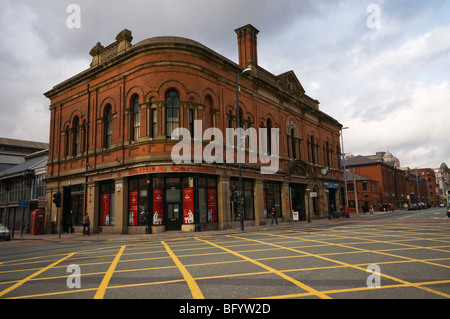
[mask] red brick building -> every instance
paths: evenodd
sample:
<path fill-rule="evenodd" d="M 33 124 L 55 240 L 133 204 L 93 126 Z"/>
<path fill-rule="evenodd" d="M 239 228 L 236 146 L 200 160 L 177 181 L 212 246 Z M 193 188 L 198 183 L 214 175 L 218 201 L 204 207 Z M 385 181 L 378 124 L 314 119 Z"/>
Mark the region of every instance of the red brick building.
<path fill-rule="evenodd" d="M 418 169 L 418 174 L 424 181 L 425 179 L 426 189 L 423 193 L 427 195 L 427 198 L 425 198 L 425 201 L 429 200 L 429 204 L 433 206 L 439 206 L 440 201 L 439 196 L 438 186 L 436 177 L 435 172 L 433 169 L 429 168 L 421 168 L 423 169 Z M 422 180 L 422 184 L 424 184 L 423 182 Z"/>
<path fill-rule="evenodd" d="M 379 211 L 382 204 L 381 197 L 379 182 L 366 177 L 355 174 L 351 172 L 347 171 L 346 175 L 348 192 L 349 210 L 350 213 L 367 213 L 372 206 L 375 211 Z"/>
<path fill-rule="evenodd" d="M 359 156 L 351 157 L 346 159 L 346 167 L 357 174 L 371 180 L 379 182 L 379 206 L 375 207 L 375 201 L 373 204 L 375 208 L 384 209 L 393 205 L 394 209 L 400 209 L 405 208 L 410 204 L 423 203 L 432 205 L 432 198 L 428 192 L 434 186 L 429 187 L 432 182 L 430 170 L 426 169 L 421 169 L 399 168 L 399 160 L 390 160 L 393 158 L 389 152 L 380 156 Z M 431 180 L 431 182 L 426 179 L 427 173 Z M 347 180 L 348 186 L 352 181 Z"/>
<path fill-rule="evenodd" d="M 133 44 L 131 32 L 125 29 L 117 35 L 115 42 L 105 47 L 98 43 L 90 52 L 92 59 L 90 68 L 59 84 L 45 94 L 50 100 L 51 125 L 47 183 L 47 202 L 52 203 L 52 196 L 57 192 L 63 193 L 62 222 L 72 221 L 76 231 L 80 231 L 82 215 L 87 210 L 94 232 L 129 233 L 141 233 L 145 231 L 222 229 L 232 227 L 237 219 L 236 207 L 230 200 L 230 188 L 235 185 L 239 190 L 237 163 L 186 163 L 175 165 L 171 156 L 172 148 L 180 141 L 171 139 L 172 129 L 184 127 L 193 133 L 195 120 L 202 121 L 202 133 L 208 128 L 236 128 L 236 76 L 249 67 L 252 71 L 240 76 L 239 108 L 243 128 L 278 128 L 280 135 L 274 146 L 279 146 L 279 168 L 276 174 L 260 174 L 261 161 L 250 163 L 247 146 L 246 160 L 242 167 L 245 225 L 266 224 L 266 211 L 272 206 L 276 207 L 280 218 L 286 221 L 292 220 L 292 211 L 298 211 L 301 219 L 327 216 L 330 203 L 341 205 L 343 183 L 340 156 L 340 123 L 320 110 L 318 101 L 308 96 L 294 73 L 290 71 L 279 75 L 274 75 L 259 66 L 257 56 L 257 29 L 248 25 L 236 30 L 238 38 L 239 65 L 195 41 L 177 37 L 155 37 Z M 55 205 L 48 205 L 50 219 L 59 223 L 59 215 Z M 208 145 L 208 141 L 203 141 L 203 149 Z"/>

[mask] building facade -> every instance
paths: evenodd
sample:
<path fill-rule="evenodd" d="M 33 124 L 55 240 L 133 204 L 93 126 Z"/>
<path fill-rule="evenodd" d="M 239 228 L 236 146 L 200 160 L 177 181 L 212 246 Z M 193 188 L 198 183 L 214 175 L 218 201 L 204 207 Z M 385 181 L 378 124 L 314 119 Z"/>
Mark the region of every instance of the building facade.
<path fill-rule="evenodd" d="M 366 177 L 355 174 L 351 172 L 347 171 L 346 173 L 347 187 L 348 191 L 349 211 L 351 213 L 367 213 L 371 207 L 376 211 L 381 210 L 383 203 L 381 199 L 381 194 L 379 184 L 379 182 Z"/>
<path fill-rule="evenodd" d="M 240 192 L 237 146 L 233 146 L 231 156 L 222 146 L 214 149 L 214 154 L 227 154 L 223 160 L 210 163 L 203 160 L 174 163 L 172 151 L 181 140 L 172 138 L 173 129 L 185 128 L 189 134 L 200 140 L 194 140 L 188 154 L 190 159 L 198 159 L 211 145 L 212 136 L 207 136 L 206 128 L 215 128 L 223 132 L 238 127 L 236 104 L 238 91 L 239 97 L 240 123 L 248 133 L 252 127 L 257 135 L 256 141 L 264 138 L 269 149 L 264 153 L 274 160 L 273 150 L 279 149 L 279 168 L 275 174 L 261 174 L 261 167 L 265 165 L 259 157 L 256 163 L 251 161 L 250 136 L 246 138 L 245 160 L 241 165 L 242 189 L 245 225 L 266 224 L 267 211 L 274 205 L 281 220 L 292 220 L 292 211 L 298 212 L 301 220 L 328 216 L 328 208 L 331 203 L 342 207 L 343 185 L 339 144 L 341 124 L 320 110 L 318 101 L 308 96 L 294 73 L 290 71 L 277 76 L 259 66 L 257 56 L 257 29 L 249 25 L 236 30 L 238 41 L 239 65 L 197 42 L 180 37 L 155 37 L 133 44 L 131 32 L 125 29 L 117 35 L 115 42 L 105 47 L 99 43 L 90 51 L 92 62 L 89 69 L 57 85 L 44 95 L 50 99 L 50 144 L 47 177 L 47 201 L 51 219 L 64 223 L 68 220 L 80 232 L 83 214 L 88 212 L 93 232 L 124 233 L 138 233 L 177 230 L 196 231 L 234 227 L 240 217 L 238 206 L 230 197 L 233 186 Z M 279 130 L 279 140 L 273 140 L 260 134 L 262 128 Z M 52 203 L 52 197 L 57 191 L 63 194 L 61 213 Z M 252 72 L 240 74 L 248 67 Z"/>
<path fill-rule="evenodd" d="M 379 152 L 375 156 L 362 156 L 360 155 L 346 158 L 346 167 L 356 174 L 377 182 L 379 186 L 379 206 L 372 203 L 375 209 L 377 208 L 385 210 L 392 205 L 394 209 L 402 209 L 406 208 L 411 204 L 424 203 L 430 206 L 434 203 L 435 197 L 433 197 L 433 174 L 431 169 L 411 169 L 407 167 L 402 168 L 398 159 L 388 152 Z M 347 180 L 347 185 L 353 182 Z"/>
<path fill-rule="evenodd" d="M 26 233 L 30 231 L 31 214 L 33 210 L 40 209 L 46 210 L 45 180 L 47 171 L 48 151 L 45 150 L 24 156 L 24 162 L 11 167 L 0 172 L 0 223 L 6 225 L 11 231 L 22 231 Z"/>

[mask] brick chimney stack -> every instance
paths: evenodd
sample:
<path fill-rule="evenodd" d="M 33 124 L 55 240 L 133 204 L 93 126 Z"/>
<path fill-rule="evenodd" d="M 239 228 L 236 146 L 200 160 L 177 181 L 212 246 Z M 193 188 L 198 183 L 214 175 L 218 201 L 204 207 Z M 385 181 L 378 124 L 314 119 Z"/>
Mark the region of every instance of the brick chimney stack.
<path fill-rule="evenodd" d="M 257 34 L 260 32 L 250 24 L 247 25 L 242 27 L 235 30 L 237 34 L 238 44 L 239 61 L 239 65 L 246 69 L 249 65 L 251 60 L 253 64 L 258 64 L 257 55 Z"/>

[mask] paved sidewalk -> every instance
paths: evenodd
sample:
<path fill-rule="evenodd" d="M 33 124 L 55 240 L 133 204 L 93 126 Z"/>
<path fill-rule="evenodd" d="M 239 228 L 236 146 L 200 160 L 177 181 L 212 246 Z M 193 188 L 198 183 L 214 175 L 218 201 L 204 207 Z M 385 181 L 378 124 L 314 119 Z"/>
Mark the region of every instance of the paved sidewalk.
<path fill-rule="evenodd" d="M 267 221 L 267 225 L 253 226 L 248 226 L 244 227 L 244 232 L 241 231 L 239 222 L 236 222 L 236 228 L 221 230 L 217 230 L 196 232 L 168 231 L 157 234 L 108 234 L 104 233 L 92 234 L 88 236 L 81 233 L 66 234 L 68 233 L 39 235 L 21 234 L 16 231 L 14 236 L 10 241 L 29 240 L 39 240 L 57 242 L 77 241 L 96 242 L 125 241 L 134 241 L 157 240 L 194 237 L 220 236 L 221 235 L 238 234 L 270 230 L 304 227 L 309 227 L 330 224 L 341 224 L 347 222 L 366 220 L 370 220 L 370 217 L 388 213 L 389 212 L 375 212 L 374 215 L 364 214 L 361 213 L 357 216 L 353 214 L 348 218 L 341 217 L 336 219 L 329 220 L 328 218 L 314 219 L 309 224 L 307 221 L 287 222 L 279 222 L 279 225 L 270 226 L 270 220 Z"/>

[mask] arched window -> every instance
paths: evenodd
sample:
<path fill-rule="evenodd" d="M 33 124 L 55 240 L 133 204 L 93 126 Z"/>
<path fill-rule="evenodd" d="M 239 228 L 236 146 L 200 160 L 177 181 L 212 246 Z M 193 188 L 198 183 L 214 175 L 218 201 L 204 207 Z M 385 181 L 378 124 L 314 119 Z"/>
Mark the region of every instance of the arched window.
<path fill-rule="evenodd" d="M 341 157 L 342 155 L 340 150 L 340 146 L 338 143 L 336 146 L 337 154 L 337 158 L 338 168 L 341 169 Z"/>
<path fill-rule="evenodd" d="M 80 148 L 80 130 L 79 119 L 77 116 L 74 120 L 73 125 L 73 142 L 72 155 L 75 156 L 79 154 Z"/>
<path fill-rule="evenodd" d="M 316 160 L 315 159 L 315 143 L 314 138 L 315 137 L 311 136 L 310 144 L 311 148 L 311 163 L 315 164 Z"/>
<path fill-rule="evenodd" d="M 271 153 L 272 144 L 271 137 L 271 133 L 272 123 L 270 119 L 268 119 L 267 122 L 267 153 L 270 157 Z"/>
<path fill-rule="evenodd" d="M 291 132 L 291 136 L 292 152 L 292 156 L 295 161 L 296 158 L 296 152 L 295 141 L 294 130 L 292 127 Z"/>
<path fill-rule="evenodd" d="M 110 148 L 112 144 L 112 110 L 111 105 L 107 105 L 105 109 L 104 124 L 104 147 L 106 148 Z"/>
<path fill-rule="evenodd" d="M 70 146 L 69 139 L 69 126 L 67 125 L 65 129 L 64 144 L 64 155 L 65 157 L 69 156 L 69 144 Z"/>
<path fill-rule="evenodd" d="M 331 166 L 330 163 L 330 150 L 329 143 L 327 140 L 326 145 L 326 164 L 329 168 Z"/>
<path fill-rule="evenodd" d="M 177 91 L 175 90 L 171 90 L 167 93 L 166 98 L 166 134 L 167 138 L 170 138 L 172 133 L 175 129 L 179 128 L 179 95 Z"/>
<path fill-rule="evenodd" d="M 132 123 L 131 140 L 136 141 L 139 139 L 140 135 L 140 111 L 139 100 L 139 96 L 135 96 L 133 100 L 132 113 Z"/>

